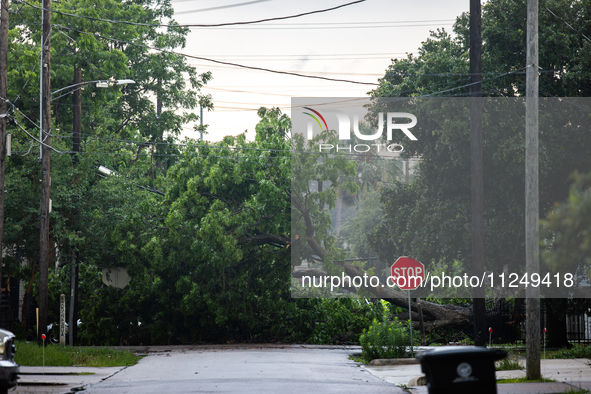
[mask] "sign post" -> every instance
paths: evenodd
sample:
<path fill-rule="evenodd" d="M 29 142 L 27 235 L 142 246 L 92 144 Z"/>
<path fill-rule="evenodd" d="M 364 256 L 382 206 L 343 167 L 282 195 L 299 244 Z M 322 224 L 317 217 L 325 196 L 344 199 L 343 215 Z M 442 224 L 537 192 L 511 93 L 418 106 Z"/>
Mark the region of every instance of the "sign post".
<path fill-rule="evenodd" d="M 410 342 L 411 358 L 414 354 L 413 347 L 412 326 L 412 318 L 410 290 L 407 291 L 408 297 L 408 301 L 409 309 L 408 307 L 409 313 L 409 328 L 410 338 Z"/>
<path fill-rule="evenodd" d="M 395 284 L 402 290 L 407 290 L 408 297 L 409 323 L 409 331 L 411 356 L 413 353 L 412 324 L 412 315 L 410 291 L 416 289 L 422 282 L 425 278 L 425 272 L 424 265 L 416 260 L 408 257 L 399 257 L 391 268 L 391 277 Z"/>
<path fill-rule="evenodd" d="M 66 313 L 65 304 L 65 295 L 61 293 L 60 298 L 60 345 L 65 345 L 65 317 Z"/>

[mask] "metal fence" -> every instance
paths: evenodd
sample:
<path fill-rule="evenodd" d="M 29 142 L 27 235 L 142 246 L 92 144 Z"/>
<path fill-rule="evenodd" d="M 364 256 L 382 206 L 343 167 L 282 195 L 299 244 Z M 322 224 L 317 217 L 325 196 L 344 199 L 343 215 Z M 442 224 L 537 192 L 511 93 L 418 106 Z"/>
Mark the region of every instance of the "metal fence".
<path fill-rule="evenodd" d="M 525 340 L 525 329 L 526 315 L 525 302 L 520 299 L 514 299 L 510 300 L 500 299 L 500 300 L 487 302 L 486 307 L 486 319 L 487 323 L 492 329 L 492 341 L 496 343 L 514 343 Z"/>
<path fill-rule="evenodd" d="M 487 302 L 486 313 L 486 320 L 488 325 L 493 329 L 492 336 L 492 341 L 498 343 L 514 343 L 525 340 L 526 326 L 526 311 L 525 300 L 521 299 L 516 299 L 506 300 L 502 299 L 500 300 Z M 591 344 L 591 315 L 585 314 L 567 315 L 566 322 L 566 326 L 567 340 L 572 343 Z M 540 315 L 540 326 L 542 330 L 547 324 L 546 307 L 542 301 Z"/>
<path fill-rule="evenodd" d="M 591 343 L 591 317 L 585 313 L 580 315 L 567 316 L 567 338 L 569 342 L 584 343 Z"/>

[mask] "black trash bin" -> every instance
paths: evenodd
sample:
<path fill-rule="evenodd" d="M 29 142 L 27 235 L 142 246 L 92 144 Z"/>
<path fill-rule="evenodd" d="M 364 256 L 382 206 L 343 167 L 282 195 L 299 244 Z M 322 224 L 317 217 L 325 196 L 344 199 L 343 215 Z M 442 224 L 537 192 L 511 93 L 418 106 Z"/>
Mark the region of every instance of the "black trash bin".
<path fill-rule="evenodd" d="M 499 349 L 488 349 L 484 347 L 470 346 L 446 346 L 420 353 L 417 357 L 421 364 L 422 370 L 425 373 L 429 394 L 460 393 L 497 394 L 494 362 L 507 357 L 507 352 Z"/>

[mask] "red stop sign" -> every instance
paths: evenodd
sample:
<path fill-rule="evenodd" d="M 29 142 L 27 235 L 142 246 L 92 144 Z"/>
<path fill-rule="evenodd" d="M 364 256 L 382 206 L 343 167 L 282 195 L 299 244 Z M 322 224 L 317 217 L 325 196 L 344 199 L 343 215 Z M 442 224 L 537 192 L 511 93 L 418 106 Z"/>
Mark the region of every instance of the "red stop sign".
<path fill-rule="evenodd" d="M 425 269 L 423 264 L 416 260 L 408 257 L 399 257 L 395 263 L 391 266 L 391 272 L 392 280 L 388 281 L 391 285 L 393 281 L 401 290 L 415 290 L 425 278 Z"/>

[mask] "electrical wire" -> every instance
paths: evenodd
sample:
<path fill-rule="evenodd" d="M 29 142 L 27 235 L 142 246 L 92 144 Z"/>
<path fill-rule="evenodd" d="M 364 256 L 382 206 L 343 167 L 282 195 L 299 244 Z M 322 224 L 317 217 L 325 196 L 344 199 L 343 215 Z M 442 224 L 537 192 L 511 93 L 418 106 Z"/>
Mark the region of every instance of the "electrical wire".
<path fill-rule="evenodd" d="M 244 6 L 271 1 L 273 0 L 253 0 L 255 1 L 250 1 L 239 3 L 237 3 L 221 6 L 212 7 L 193 10 L 190 10 L 178 12 L 175 11 L 175 16 L 177 15 L 194 13 L 212 11 L 216 10 L 232 8 Z M 181 2 L 183 1 L 177 1 L 178 2 L 176 3 Z M 190 0 L 188 1 L 192 1 L 194 0 Z"/>
<path fill-rule="evenodd" d="M 60 154 L 68 154 L 73 152 L 67 151 L 60 151 L 56 149 L 42 141 L 38 139 L 31 134 L 24 128 L 18 123 L 14 119 L 14 124 L 16 125 L 31 138 L 35 141 L 52 150 Z M 49 133 L 47 137 L 46 135 L 46 139 L 49 135 Z"/>
<path fill-rule="evenodd" d="M 385 24 L 417 23 L 454 22 L 456 19 L 442 19 L 440 20 L 437 19 L 433 20 L 416 20 L 408 21 L 410 20 L 392 21 L 364 21 L 342 22 L 307 22 L 285 23 L 268 23 L 264 26 L 314 26 L 318 25 L 322 26 L 333 25 L 357 25 L 370 24 L 374 25 Z"/>
<path fill-rule="evenodd" d="M 583 37 L 588 41 L 591 42 L 591 40 L 580 31 L 572 26 L 562 18 L 552 11 L 545 5 L 543 5 L 544 8 L 554 16 L 560 20 L 564 23 L 570 28 L 574 31 L 581 35 Z"/>
<path fill-rule="evenodd" d="M 306 27 L 221 27 L 217 29 L 222 30 L 320 30 L 351 29 L 368 29 L 391 28 L 401 28 L 418 27 L 422 27 L 435 26 L 432 24 L 412 24 L 410 25 L 378 25 L 356 26 L 328 26 Z M 203 27 L 190 27 L 191 30 L 203 29 Z"/>
<path fill-rule="evenodd" d="M 138 26 L 145 26 L 160 27 L 175 28 L 198 27 L 218 27 L 240 25 L 256 24 L 270 21 L 291 19 L 309 15 L 333 11 L 345 7 L 360 3 L 367 1 L 365 0 L 357 0 L 329 8 L 311 11 L 287 16 L 266 18 L 252 21 L 231 22 L 214 24 L 180 24 L 176 25 L 148 23 L 142 23 L 126 21 L 97 18 L 75 14 L 52 10 L 30 4 L 25 0 L 15 0 L 15 2 L 21 2 L 33 8 L 67 16 L 96 21 L 118 24 L 124 24 Z"/>
<path fill-rule="evenodd" d="M 315 75 L 307 75 L 289 71 L 274 70 L 260 67 L 248 66 L 242 64 L 222 61 L 208 58 L 190 55 L 174 51 L 167 50 L 148 45 L 135 43 L 123 40 L 107 37 L 92 33 L 80 31 L 75 29 L 60 25 L 56 25 L 63 28 L 77 32 L 81 34 L 85 34 L 120 43 L 126 44 L 175 55 L 200 60 L 247 69 L 262 71 L 279 74 L 296 76 L 299 77 L 349 83 L 367 85 L 379 85 L 374 83 L 332 78 Z"/>

